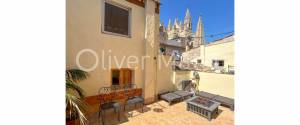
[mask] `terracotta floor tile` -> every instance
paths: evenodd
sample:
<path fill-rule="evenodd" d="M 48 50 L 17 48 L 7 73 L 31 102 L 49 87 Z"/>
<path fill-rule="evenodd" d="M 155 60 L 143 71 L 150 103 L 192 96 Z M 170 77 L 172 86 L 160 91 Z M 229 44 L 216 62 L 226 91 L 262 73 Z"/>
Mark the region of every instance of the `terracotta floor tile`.
<path fill-rule="evenodd" d="M 186 110 L 186 103 L 182 102 L 169 106 L 167 102 L 163 101 L 158 101 L 158 102 L 148 105 L 147 104 L 144 108 L 145 112 L 143 114 L 140 109 L 137 108 L 131 112 L 133 112 L 133 117 L 129 117 L 128 110 L 125 112 L 121 111 L 121 121 L 119 122 L 118 123 L 117 116 L 113 111 L 113 110 L 106 112 L 105 117 L 105 125 L 192 125 L 196 124 L 201 125 L 233 125 L 234 123 L 234 112 L 232 111 L 228 108 L 220 106 L 219 109 L 220 114 L 216 116 L 216 118 L 209 121 L 205 118 L 194 113 L 187 111 Z M 101 119 L 99 118 L 98 117 L 98 112 L 93 112 L 90 118 L 90 124 L 93 125 L 101 125 L 102 123 Z"/>

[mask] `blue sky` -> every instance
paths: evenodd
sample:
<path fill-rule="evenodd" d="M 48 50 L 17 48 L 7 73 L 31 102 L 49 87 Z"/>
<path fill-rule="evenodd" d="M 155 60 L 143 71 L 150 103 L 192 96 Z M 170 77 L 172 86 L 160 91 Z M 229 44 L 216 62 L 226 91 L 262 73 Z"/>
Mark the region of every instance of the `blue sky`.
<path fill-rule="evenodd" d="M 204 31 L 205 35 L 209 35 L 222 33 L 227 32 L 234 31 L 234 0 L 161 0 L 162 5 L 161 6 L 160 17 L 161 23 L 162 21 L 166 27 L 168 25 L 168 21 L 170 18 L 173 24 L 175 18 L 177 18 L 181 21 L 183 21 L 185 14 L 187 8 L 189 8 L 192 18 L 192 28 L 195 32 L 198 19 L 199 16 L 201 16 L 203 21 Z M 226 36 L 230 34 L 226 34 L 224 35 L 218 35 L 214 37 L 206 37 L 206 42 L 209 42 Z"/>

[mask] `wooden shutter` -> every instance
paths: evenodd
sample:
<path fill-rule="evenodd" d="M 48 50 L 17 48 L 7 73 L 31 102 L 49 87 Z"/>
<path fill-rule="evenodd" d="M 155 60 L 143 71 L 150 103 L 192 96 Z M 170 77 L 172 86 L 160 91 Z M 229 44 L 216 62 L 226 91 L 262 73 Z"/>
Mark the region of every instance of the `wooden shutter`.
<path fill-rule="evenodd" d="M 127 10 L 123 8 L 113 5 L 109 3 L 105 3 L 105 19 L 104 30 L 109 32 L 116 33 L 124 35 L 129 35 L 129 10 Z"/>
<path fill-rule="evenodd" d="M 121 69 L 120 72 L 120 85 L 123 86 L 126 84 L 131 83 L 132 83 L 132 70 L 128 69 Z"/>
<path fill-rule="evenodd" d="M 131 70 L 127 69 L 125 69 L 124 72 L 124 84 L 127 84 L 132 82 L 131 80 L 132 76 L 131 78 L 132 75 Z"/>

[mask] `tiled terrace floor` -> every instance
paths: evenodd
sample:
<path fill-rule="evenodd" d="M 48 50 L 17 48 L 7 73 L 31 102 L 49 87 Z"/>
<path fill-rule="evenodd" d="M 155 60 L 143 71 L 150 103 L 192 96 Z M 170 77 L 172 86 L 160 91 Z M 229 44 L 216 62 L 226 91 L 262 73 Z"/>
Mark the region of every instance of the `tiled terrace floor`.
<path fill-rule="evenodd" d="M 127 117 L 129 116 L 128 111 L 124 112 L 121 112 L 121 115 L 120 122 L 118 122 L 116 113 L 115 115 L 113 111 L 113 110 L 106 112 L 105 125 L 119 125 L 117 124 L 124 125 L 233 125 L 234 123 L 234 112 L 232 111 L 228 108 L 220 106 L 219 109 L 219 113 L 215 118 L 210 121 L 209 121 L 205 118 L 194 113 L 187 111 L 186 110 L 186 103 L 182 102 L 169 106 L 167 102 L 163 101 L 159 101 L 157 102 L 149 105 L 145 105 L 144 109 L 144 113 L 142 113 L 140 109 L 134 110 L 130 110 L 134 113 L 132 117 Z M 91 116 L 90 123 L 92 125 L 101 125 L 102 123 L 101 119 L 98 116 L 97 112 L 93 112 Z"/>

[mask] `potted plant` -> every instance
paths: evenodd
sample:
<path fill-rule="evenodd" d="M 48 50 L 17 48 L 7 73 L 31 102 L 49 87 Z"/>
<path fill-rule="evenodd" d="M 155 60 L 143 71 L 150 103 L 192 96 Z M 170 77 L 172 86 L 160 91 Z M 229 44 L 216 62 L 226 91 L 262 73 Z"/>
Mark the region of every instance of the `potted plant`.
<path fill-rule="evenodd" d="M 198 89 L 200 88 L 198 88 L 200 80 L 200 76 L 198 72 L 196 71 L 194 71 L 193 74 L 193 80 L 195 80 L 196 84 L 195 83 L 196 87 L 195 85 L 196 91 L 196 92 L 200 91 Z"/>
<path fill-rule="evenodd" d="M 88 73 L 79 69 L 67 69 L 66 72 L 66 124 L 69 125 L 75 125 L 76 121 L 80 123 L 80 125 L 86 125 L 88 121 L 86 117 L 87 113 L 87 104 L 84 102 L 83 97 L 84 99 L 84 94 L 83 90 L 79 87 L 77 83 L 82 80 L 86 79 L 88 75 Z"/>
<path fill-rule="evenodd" d="M 194 71 L 193 74 L 195 80 L 199 80 L 200 78 L 200 76 L 198 72 L 196 71 Z"/>

